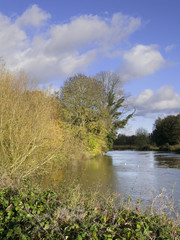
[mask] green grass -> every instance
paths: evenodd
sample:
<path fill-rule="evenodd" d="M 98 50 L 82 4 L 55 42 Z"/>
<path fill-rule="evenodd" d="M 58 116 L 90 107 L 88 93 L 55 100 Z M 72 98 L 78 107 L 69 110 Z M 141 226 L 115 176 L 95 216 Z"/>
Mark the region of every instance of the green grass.
<path fill-rule="evenodd" d="M 180 239 L 180 226 L 178 226 L 178 222 L 169 218 L 165 214 L 157 215 L 155 211 L 143 212 L 139 212 L 138 205 L 130 207 L 129 201 L 122 201 L 117 208 L 117 199 L 109 193 L 104 195 L 97 193 L 83 192 L 78 184 L 68 188 L 62 187 L 59 193 L 47 190 L 43 191 L 39 189 L 33 189 L 26 185 L 20 190 L 14 188 L 4 189 L 0 190 L 0 239 L 75 239 L 79 240 L 84 239 L 118 239 L 136 239 L 140 240 L 147 239 Z"/>

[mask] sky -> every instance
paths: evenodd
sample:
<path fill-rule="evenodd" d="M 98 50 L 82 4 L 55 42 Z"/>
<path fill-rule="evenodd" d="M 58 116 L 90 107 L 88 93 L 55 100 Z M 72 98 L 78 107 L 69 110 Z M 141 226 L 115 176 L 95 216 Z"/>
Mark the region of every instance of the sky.
<path fill-rule="evenodd" d="M 119 75 L 121 80 L 128 104 L 136 108 L 136 113 L 124 130 L 120 130 L 119 133 L 130 135 L 135 133 L 137 129 L 141 127 L 146 129 L 149 133 L 152 132 L 154 122 L 159 117 L 163 117 L 180 113 L 180 8 L 180 0 L 84 0 L 0 0 L 0 55 L 4 60 L 8 68 L 18 71 L 23 70 L 38 80 L 40 85 L 48 86 L 50 83 L 55 88 L 59 88 L 67 78 L 77 73 L 83 73 L 87 75 L 94 75 L 102 71 L 112 71 Z"/>

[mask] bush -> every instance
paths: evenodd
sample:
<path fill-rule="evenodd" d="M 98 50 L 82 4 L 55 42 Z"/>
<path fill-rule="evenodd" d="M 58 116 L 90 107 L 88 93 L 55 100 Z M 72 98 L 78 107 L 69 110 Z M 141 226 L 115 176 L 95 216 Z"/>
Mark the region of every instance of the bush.
<path fill-rule="evenodd" d="M 161 145 L 159 149 L 162 151 L 171 151 L 172 149 L 170 145 L 168 144 L 170 143 L 165 143 L 167 144 Z"/>
<path fill-rule="evenodd" d="M 59 107 L 55 99 L 49 97 L 47 93 L 40 91 L 33 82 L 28 80 L 27 76 L 23 73 L 19 74 L 12 73 L 3 68 L 0 71 L 0 153 L 1 157 L 0 164 L 0 175 L 6 177 L 14 178 L 18 177 L 19 181 L 23 178 L 30 175 L 38 170 L 43 169 L 46 164 L 56 159 L 60 151 L 60 147 L 62 140 L 62 133 L 59 122 Z"/>

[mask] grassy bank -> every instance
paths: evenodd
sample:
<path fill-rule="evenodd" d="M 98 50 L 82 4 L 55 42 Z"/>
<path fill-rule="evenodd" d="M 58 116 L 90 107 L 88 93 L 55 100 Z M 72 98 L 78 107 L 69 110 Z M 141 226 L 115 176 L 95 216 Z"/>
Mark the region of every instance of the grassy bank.
<path fill-rule="evenodd" d="M 180 239 L 180 228 L 177 221 L 168 218 L 166 214 L 162 213 L 158 215 L 154 209 L 142 212 L 139 212 L 138 203 L 132 206 L 129 201 L 120 201 L 117 208 L 117 198 L 109 194 L 102 195 L 97 193 L 83 192 L 80 187 L 77 185 L 68 189 L 62 187 L 59 193 L 47 190 L 43 191 L 39 189 L 33 189 L 27 186 L 20 190 L 14 188 L 4 189 L 0 190 L 0 239 L 79 239 L 77 240 L 86 239 L 159 239 Z"/>

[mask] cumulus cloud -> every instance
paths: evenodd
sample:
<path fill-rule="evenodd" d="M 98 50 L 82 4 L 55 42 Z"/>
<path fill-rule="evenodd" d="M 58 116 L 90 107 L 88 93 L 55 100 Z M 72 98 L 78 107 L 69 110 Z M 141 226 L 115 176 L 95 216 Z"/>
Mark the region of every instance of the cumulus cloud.
<path fill-rule="evenodd" d="M 3 56 L 5 55 L 6 56 L 10 55 L 11 52 L 12 54 L 12 55 L 16 53 L 20 50 L 24 48 L 26 48 L 26 33 L 22 30 L 14 23 L 12 23 L 10 19 L 0 13 L 0 51 Z"/>
<path fill-rule="evenodd" d="M 29 8 L 19 17 L 18 17 L 15 23 L 16 24 L 21 27 L 22 26 L 30 26 L 39 27 L 45 23 L 47 19 L 51 18 L 50 17 L 50 14 L 45 12 L 36 5 L 31 5 L 33 6 Z"/>
<path fill-rule="evenodd" d="M 150 46 L 144 45 L 137 45 L 128 51 L 125 51 L 123 55 L 123 62 L 119 69 L 120 72 L 122 76 L 122 80 L 125 82 L 132 80 L 141 78 L 154 73 L 160 69 L 161 68 L 162 68 L 165 63 L 165 59 L 163 58 L 161 54 L 158 50 L 156 45 L 148 45 Z"/>
<path fill-rule="evenodd" d="M 145 116 L 147 117 L 157 113 L 164 114 L 176 114 L 180 112 L 180 95 L 173 90 L 175 89 L 171 86 L 163 86 L 156 91 L 156 92 L 150 89 L 146 89 L 141 92 L 138 96 L 129 98 L 129 103 L 131 103 L 136 107 L 137 111 L 137 115 L 141 116 Z"/>
<path fill-rule="evenodd" d="M 146 104 L 151 101 L 151 98 L 152 100 L 154 94 L 153 90 L 149 89 L 145 89 L 142 93 L 141 91 L 141 94 L 138 95 L 135 102 L 136 102 L 137 105 Z"/>
<path fill-rule="evenodd" d="M 13 69 L 23 69 L 43 81 L 48 80 L 53 77 L 65 77 L 75 73 L 78 71 L 85 71 L 86 68 L 101 56 L 107 56 L 112 53 L 116 56 L 117 47 L 122 41 L 139 28 L 141 24 L 141 19 L 128 16 L 126 16 L 120 13 L 116 13 L 110 17 L 103 18 L 96 15 L 85 15 L 71 18 L 67 23 L 50 25 L 47 20 L 51 17 L 50 14 L 41 9 L 37 5 L 33 5 L 14 20 L 0 13 L 0 51 L 2 56 L 9 66 Z M 37 31 L 29 31 L 29 27 L 34 27 Z"/>

